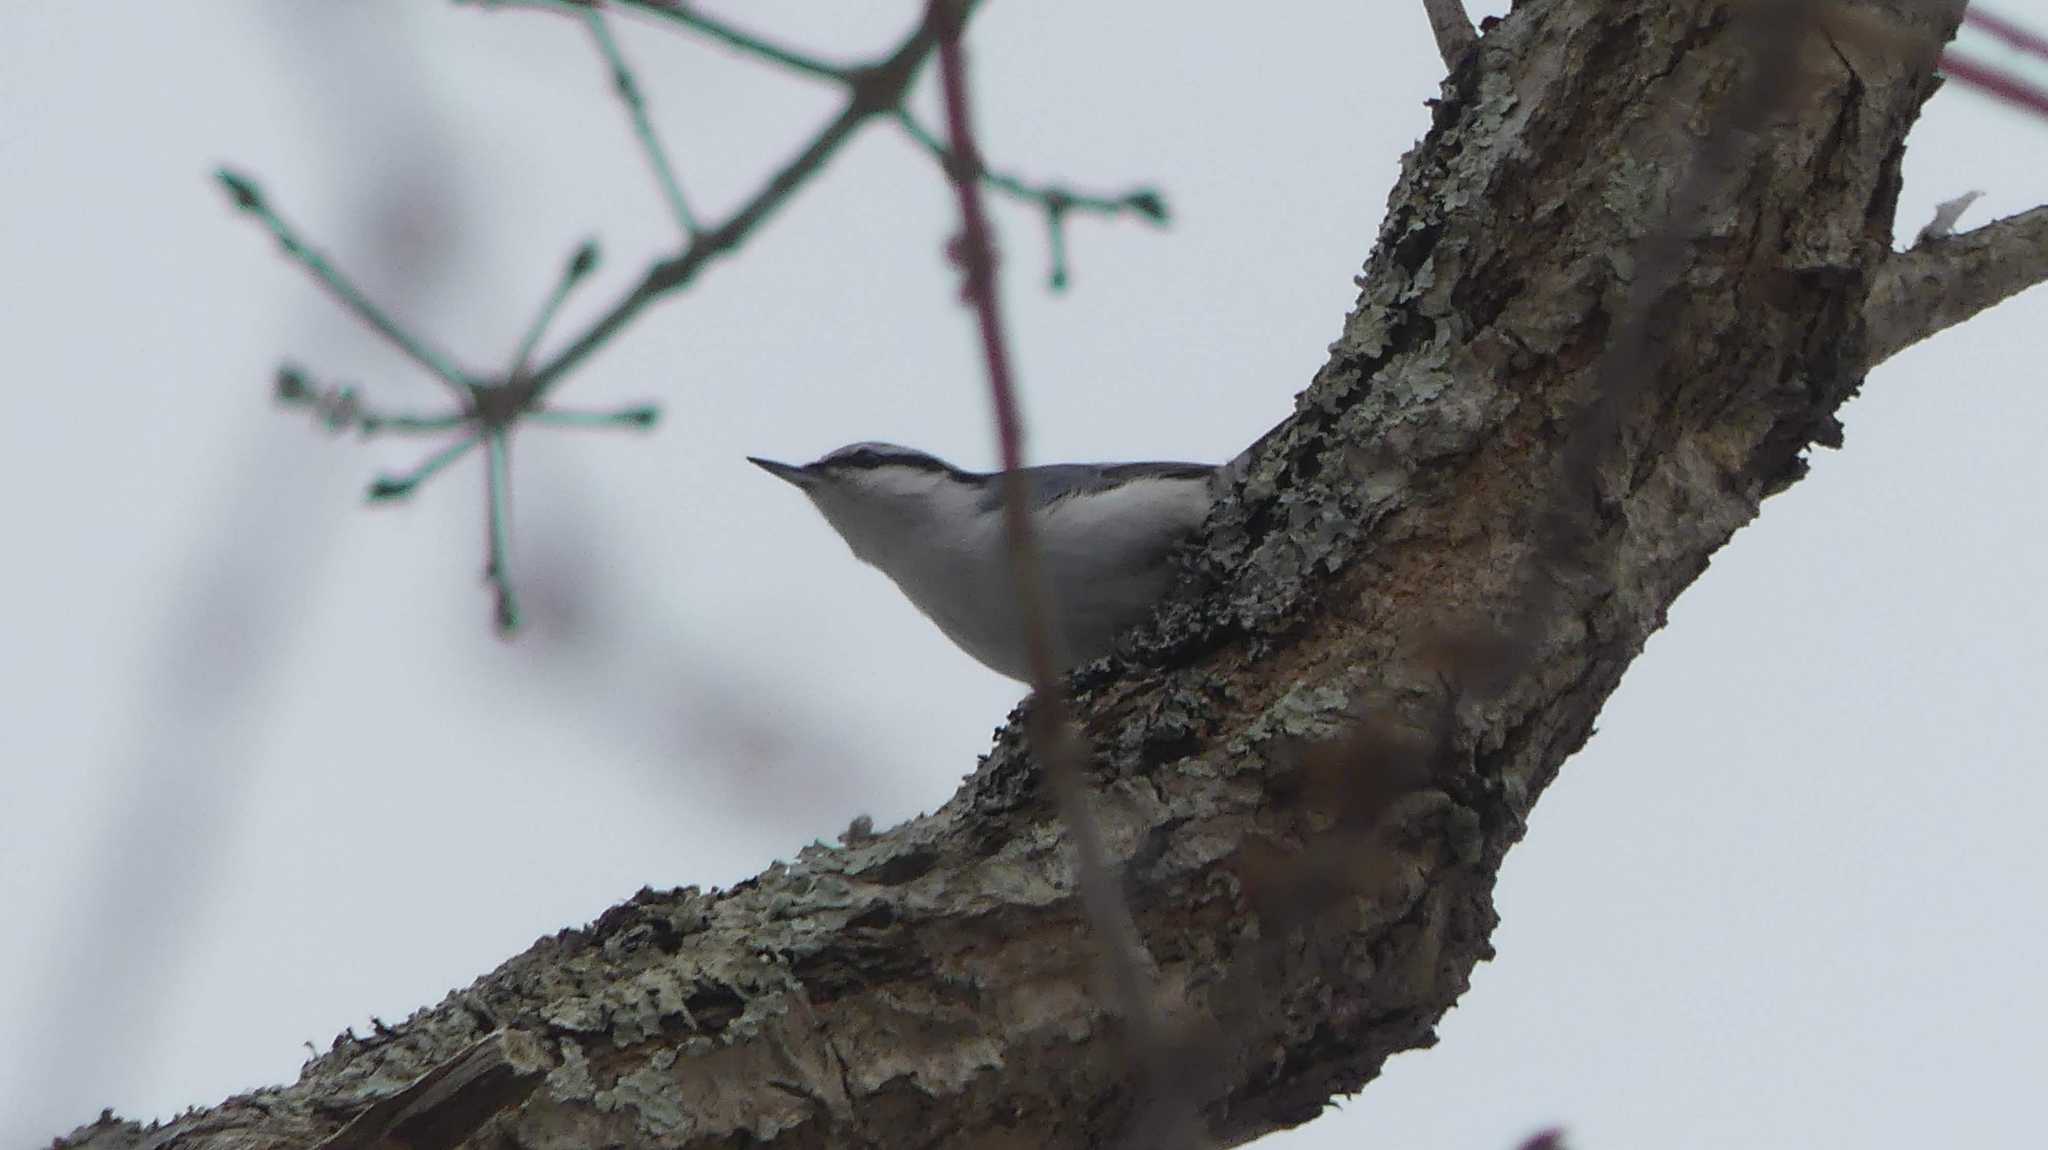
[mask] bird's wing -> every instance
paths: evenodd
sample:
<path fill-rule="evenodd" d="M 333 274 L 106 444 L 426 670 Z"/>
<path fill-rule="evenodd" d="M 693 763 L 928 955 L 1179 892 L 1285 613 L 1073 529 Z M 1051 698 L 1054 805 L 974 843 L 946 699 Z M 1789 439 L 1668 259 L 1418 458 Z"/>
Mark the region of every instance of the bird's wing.
<path fill-rule="evenodd" d="M 1108 465 L 1064 464 L 1043 465 L 1024 469 L 1030 505 L 1035 509 L 1040 509 L 1075 495 L 1102 492 L 1135 478 L 1204 479 L 1213 476 L 1216 471 L 1215 465 L 1180 462 L 1140 462 Z M 979 510 L 992 510 L 1002 505 L 1003 483 L 996 481 L 988 484 L 979 503 Z"/>

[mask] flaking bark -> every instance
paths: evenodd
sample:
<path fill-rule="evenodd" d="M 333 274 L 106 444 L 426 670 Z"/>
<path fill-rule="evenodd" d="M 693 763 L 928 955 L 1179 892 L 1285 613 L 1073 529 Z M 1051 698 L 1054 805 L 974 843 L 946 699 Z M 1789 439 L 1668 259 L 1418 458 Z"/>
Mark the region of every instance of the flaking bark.
<path fill-rule="evenodd" d="M 1557 512 L 1557 463 L 1628 295 L 1637 242 L 1659 228 L 1712 107 L 1744 68 L 1730 4 L 1527 0 L 1462 57 L 1396 187 L 1355 308 L 1292 419 L 1264 439 L 1238 496 L 1214 518 L 1188 595 L 1138 638 L 1131 659 L 1076 675 L 1072 703 L 1093 749 L 1094 801 L 1146 944 L 1178 1077 L 1218 1141 L 1231 1144 L 1314 1117 L 1332 1095 L 1360 1089 L 1392 1052 L 1424 1045 L 1489 945 L 1494 877 L 1533 805 L 1675 598 L 1768 495 L 1799 479 L 1810 444 L 1837 441 L 1836 410 L 1898 336 L 1868 331 L 1870 284 L 1940 284 L 1924 267 L 1902 279 L 1890 249 L 1901 153 L 1955 5 L 1857 4 L 1852 36 L 1824 19 L 1806 30 L 1780 107 L 1706 205 L 1676 283 L 1655 305 L 1656 364 L 1619 417 L 1591 489 L 1569 499 L 1571 554 L 1532 557 L 1538 519 Z M 149 1131 L 108 1117 L 71 1135 L 70 1146 L 315 1147 L 369 1114 L 406 1114 L 409 1126 L 360 1125 L 335 1144 L 435 1146 L 1100 1146 L 1142 1140 L 1140 1074 L 1104 995 L 1060 822 L 1013 719 L 991 756 L 939 813 L 837 848 L 816 846 L 727 892 L 644 891 L 583 929 L 562 931 L 386 1034 L 345 1042 L 308 1064 L 297 1084 L 248 1094 Z M 1963 313 L 1932 299 L 1883 306 L 1882 322 L 1937 330 Z M 454 1060 L 487 1086 L 434 1093 Z M 1521 620 L 1532 568 L 1543 580 L 1542 611 Z M 468 1100 L 462 1113 L 421 1113 L 443 1094 Z"/>

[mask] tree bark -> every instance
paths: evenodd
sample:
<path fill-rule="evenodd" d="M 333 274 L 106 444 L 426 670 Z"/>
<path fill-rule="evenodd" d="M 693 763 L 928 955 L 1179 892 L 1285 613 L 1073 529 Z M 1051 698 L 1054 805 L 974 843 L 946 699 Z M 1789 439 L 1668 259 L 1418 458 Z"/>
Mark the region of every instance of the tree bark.
<path fill-rule="evenodd" d="M 1072 682 L 1101 821 L 1144 940 L 1181 1090 L 1220 1143 L 1236 1143 L 1314 1117 L 1331 1096 L 1363 1087 L 1392 1052 L 1424 1045 L 1490 945 L 1494 875 L 1534 804 L 1673 601 L 1767 496 L 1800 478 L 1809 445 L 1839 442 L 1835 412 L 1878 359 L 2048 275 L 2036 218 L 1890 252 L 1902 148 L 1961 5 L 1898 0 L 1802 7 L 1783 74 L 1752 90 L 1746 22 L 1767 4 L 1526 0 L 1458 59 L 1425 139 L 1406 159 L 1353 311 L 1293 417 L 1259 443 L 1237 497 L 1213 517 L 1191 590 L 1134 640 L 1130 658 L 1084 670 Z M 63 1144 L 108 1147 L 1066 1146 L 1142 1144 L 1149 1104 L 1099 969 L 1060 822 L 1013 719 L 987 760 L 943 810 L 884 833 L 812 848 L 727 892 L 645 890 L 583 929 L 565 930 L 386 1033 L 338 1044 L 287 1087 L 257 1091 L 149 1130 L 106 1116 Z M 1636 323 L 1649 335 L 1607 422 L 1584 420 L 1617 331 Z M 1630 302 L 1660 234 L 1678 255 L 1646 310 Z M 1717 127 L 1716 111 L 1738 90 L 1767 91 L 1757 124 Z M 1565 475 L 1579 433 L 1598 434 L 1585 484 Z M 1735 132 L 1725 167 L 1701 166 L 1708 132 Z M 1985 260 L 2003 270 L 1998 292 L 1979 291 Z"/>

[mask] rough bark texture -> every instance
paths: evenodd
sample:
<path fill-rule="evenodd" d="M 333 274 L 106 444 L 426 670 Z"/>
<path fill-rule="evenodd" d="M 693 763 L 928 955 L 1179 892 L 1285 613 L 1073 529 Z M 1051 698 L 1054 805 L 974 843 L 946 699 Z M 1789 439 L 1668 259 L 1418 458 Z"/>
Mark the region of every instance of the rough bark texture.
<path fill-rule="evenodd" d="M 1651 315 L 1657 360 L 1623 409 L 1581 507 L 1573 553 L 1531 565 L 1537 522 L 1555 511 L 1559 457 L 1627 297 L 1636 242 L 1658 229 L 1715 105 L 1743 72 L 1731 5 L 1528 0 L 1463 56 L 1401 176 L 1353 312 L 1293 418 L 1268 436 L 1197 561 L 1203 584 L 1143 635 L 1131 661 L 1077 675 L 1073 702 L 1092 746 L 1096 801 L 1149 953 L 1182 1084 L 1219 1141 L 1233 1143 L 1314 1117 L 1332 1095 L 1360 1089 L 1391 1052 L 1424 1045 L 1488 948 L 1495 872 L 1536 800 L 1675 598 L 1768 495 L 1799 478 L 1809 444 L 1836 440 L 1835 412 L 1881 349 L 1963 318 L 1911 293 L 1936 279 L 1935 244 L 1904 258 L 1889 254 L 1903 143 L 1957 10 L 1951 4 L 1863 3 L 1803 31 L 1784 98 L 1685 236 L 1683 267 Z M 245 1095 L 149 1131 L 109 1118 L 73 1133 L 75 1146 L 457 1146 L 1102 1146 L 1139 1141 L 1146 1101 L 1105 995 L 1058 818 L 1013 725 L 969 782 L 939 813 L 840 848 L 814 847 L 727 892 L 644 891 L 584 929 L 563 931 L 387 1034 L 343 1044 L 308 1064 L 298 1084 Z M 1898 290 L 1878 340 L 1865 332 L 1869 285 L 1889 274 Z M 1542 570 L 1541 611 L 1526 612 L 1531 570 Z M 1933 260 L 1904 283 L 1894 258 Z M 1486 684 L 1487 665 L 1518 671 Z"/>
<path fill-rule="evenodd" d="M 1968 233 L 1928 239 L 1911 250 L 1886 261 L 1871 289 L 1866 311 L 1871 331 L 1871 360 L 1876 363 L 1939 330 L 1954 325 L 2048 277 L 2048 205 L 2007 218 Z"/>

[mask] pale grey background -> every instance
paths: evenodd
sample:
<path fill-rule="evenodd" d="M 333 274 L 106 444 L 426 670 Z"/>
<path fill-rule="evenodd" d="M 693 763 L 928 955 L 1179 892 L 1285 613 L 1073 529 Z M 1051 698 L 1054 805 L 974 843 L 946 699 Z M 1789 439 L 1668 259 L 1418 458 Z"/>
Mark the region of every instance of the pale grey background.
<path fill-rule="evenodd" d="M 512 646 L 489 635 L 474 460 L 402 508 L 363 509 L 362 484 L 423 448 L 331 440 L 266 402 L 269 373 L 286 355 L 396 404 L 435 405 L 436 388 L 316 294 L 205 178 L 231 160 L 380 295 L 471 364 L 500 362 L 575 240 L 595 232 L 610 258 L 569 323 L 621 290 L 672 232 L 586 35 L 560 18 L 425 4 L 239 0 L 199 5 L 9 5 L 0 17 L 0 342 L 9 376 L 0 447 L 7 561 L 0 565 L 0 1145 L 29 1146 L 109 1106 L 144 1118 L 293 1076 L 310 1042 L 400 1016 L 645 885 L 729 883 L 868 812 L 883 825 L 942 803 L 1020 691 L 961 656 L 743 453 L 803 458 L 854 438 L 893 438 L 984 467 L 993 455 L 978 360 L 940 248 L 953 216 L 931 165 L 887 130 L 873 130 L 749 246 L 588 364 L 563 402 L 664 401 L 668 417 L 654 436 L 534 433 L 517 443 L 517 557 L 535 627 Z M 1559 1121 L 1582 1147 L 2027 1145 L 2037 1137 L 2048 998 L 2041 981 L 2044 619 L 2042 293 L 2032 294 L 1879 369 L 1846 414 L 1849 444 L 1739 536 L 1678 607 L 1549 796 L 1503 875 L 1498 949 L 1429 1052 L 1400 1056 L 1361 1097 L 1270 1145 L 1498 1148 Z M 1037 219 L 1000 207 L 1010 306 L 1036 458 L 1227 457 L 1284 415 L 1338 329 L 1397 167 L 1441 73 L 1417 2 L 1234 5 L 995 2 L 975 24 L 976 80 L 990 152 L 1003 165 L 1111 189 L 1156 182 L 1177 210 L 1171 231 L 1075 221 L 1073 292 L 1049 297 Z M 832 110 L 832 93 L 634 21 L 621 29 L 693 200 L 717 217 Z M 1984 187 L 1972 223 L 2048 200 L 2048 126 L 1951 88 L 1914 135 L 1901 228 L 1911 234 L 1939 199 Z M 721 4 L 823 52 L 890 43 L 916 5 Z M 2004 13 L 2048 25 L 2048 3 L 2008 0 Z"/>

